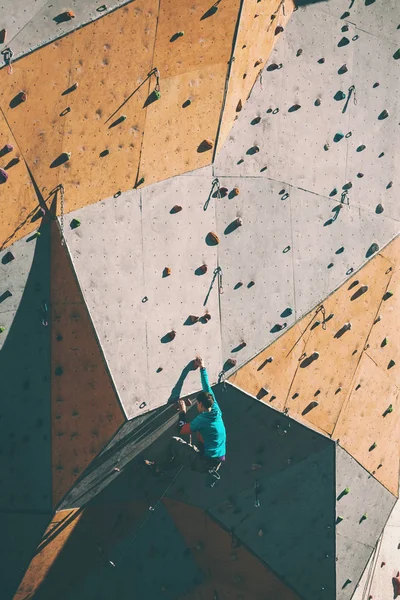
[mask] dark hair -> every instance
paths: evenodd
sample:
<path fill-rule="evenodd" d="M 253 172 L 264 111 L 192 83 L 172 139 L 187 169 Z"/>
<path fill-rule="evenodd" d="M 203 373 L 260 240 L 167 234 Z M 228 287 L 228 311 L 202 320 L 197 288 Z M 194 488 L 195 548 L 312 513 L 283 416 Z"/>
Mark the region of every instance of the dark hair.
<path fill-rule="evenodd" d="M 211 394 L 207 392 L 200 392 L 197 396 L 197 401 L 200 403 L 207 409 L 211 408 L 213 405 L 214 400 L 212 394 Z"/>

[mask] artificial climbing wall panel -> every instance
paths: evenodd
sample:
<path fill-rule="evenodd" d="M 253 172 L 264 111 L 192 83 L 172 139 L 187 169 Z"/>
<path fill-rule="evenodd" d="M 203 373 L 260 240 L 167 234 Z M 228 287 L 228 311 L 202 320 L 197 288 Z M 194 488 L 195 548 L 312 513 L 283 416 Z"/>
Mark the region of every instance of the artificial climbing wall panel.
<path fill-rule="evenodd" d="M 388 396 L 381 400 L 388 405 L 397 392 L 397 372 L 395 344 L 387 343 L 390 331 L 396 330 L 398 318 L 395 307 L 397 302 L 397 288 L 395 284 L 398 272 L 394 270 L 394 259 L 400 242 L 396 239 L 329 297 L 315 310 L 311 312 L 278 340 L 236 372 L 231 378 L 232 383 L 281 410 L 288 409 L 293 417 L 316 427 L 337 438 L 341 438 L 336 429 L 346 411 L 348 398 L 352 396 L 360 362 L 365 360 L 364 351 L 375 357 L 374 370 L 382 381 Z M 396 430 L 389 430 L 386 437 L 391 453 L 397 444 Z M 395 463 L 392 471 L 385 476 L 382 467 L 376 476 L 381 481 L 391 479 L 396 469 Z M 362 428 L 358 427 L 353 429 L 355 438 L 367 435 Z M 347 425 L 347 435 L 352 436 L 351 427 Z M 349 415 L 353 415 L 354 402 L 349 409 Z M 393 490 L 397 484 L 394 480 L 389 489 Z M 379 333 L 375 335 L 375 327 L 380 327 Z M 369 408 L 364 418 L 369 418 Z M 386 419 L 392 419 L 391 413 Z"/>
<path fill-rule="evenodd" d="M 41 222 L 36 235 L 25 237 L 0 254 L 0 371 L 2 375 L 0 434 L 1 440 L 0 467 L 0 505 L 3 510 L 25 510 L 46 512 L 51 510 L 51 484 L 50 353 L 49 303 L 50 295 L 50 237 L 49 222 Z"/>
<path fill-rule="evenodd" d="M 396 160 L 400 144 L 393 125 L 398 115 L 398 106 L 395 100 L 398 94 L 400 61 L 394 59 L 398 42 L 388 40 L 388 35 L 396 33 L 397 23 L 393 28 L 390 18 L 378 35 L 368 34 L 363 26 L 358 27 L 353 15 L 347 21 L 329 13 L 332 2 L 314 4 L 296 12 L 286 30 L 282 42 L 275 47 L 268 65 L 263 72 L 262 82 L 256 84 L 216 162 L 215 173 L 270 177 L 284 180 L 289 184 L 326 196 L 330 195 L 339 198 L 347 185 L 349 201 L 370 211 L 382 204 L 386 215 L 398 219 L 399 211 L 395 193 L 398 166 Z M 304 31 L 312 32 L 312 45 L 306 43 Z M 400 10 L 397 5 L 394 9 L 396 24 L 400 18 Z M 259 147 L 259 152 L 249 155 L 248 150 L 255 145 Z M 362 5 L 356 12 L 368 12 L 369 7 Z M 381 3 L 378 10 L 387 12 L 388 8 Z"/>
<path fill-rule="evenodd" d="M 305 420 L 318 426 L 328 434 L 332 434 L 341 410 L 353 384 L 353 379 L 364 349 L 365 344 L 378 312 L 382 297 L 385 292 L 390 276 L 387 272 L 390 263 L 379 254 L 331 296 L 323 301 L 324 315 L 321 319 L 321 311 L 312 322 L 311 315 L 302 320 L 301 326 L 304 330 L 309 322 L 310 326 L 303 354 L 300 360 L 287 395 L 286 407 L 292 414 L 304 416 Z M 328 321 L 323 323 L 324 316 Z"/>
<path fill-rule="evenodd" d="M 0 72 L 2 94 L 0 102 L 10 127 L 20 145 L 24 157 L 45 197 L 61 182 L 65 187 L 66 195 L 65 211 L 70 211 L 112 195 L 122 189 L 132 188 L 135 184 L 145 117 L 145 104 L 149 82 L 145 81 L 151 68 L 158 4 L 154 0 L 141 11 L 135 2 L 97 21 L 26 57 L 15 64 L 12 78 L 4 70 Z M 21 89 L 27 93 L 26 102 L 19 102 Z"/>
<path fill-rule="evenodd" d="M 14 600 L 24 600 L 30 597 L 36 597 L 41 584 L 46 578 L 53 565 L 64 548 L 78 523 L 83 513 L 77 510 L 63 510 L 55 513 L 43 536 L 42 540 L 37 546 L 36 551 L 22 580 L 14 596 Z"/>
<path fill-rule="evenodd" d="M 178 180 L 170 180 L 148 188 L 142 192 L 137 191 L 124 194 L 119 199 L 111 199 L 71 214 L 70 218 L 79 218 L 82 226 L 72 230 L 67 227 L 66 236 L 78 278 L 104 353 L 125 411 L 129 418 L 199 389 L 199 372 L 191 370 L 191 362 L 197 353 L 202 354 L 209 368 L 210 381 L 215 381 L 221 366 L 220 324 L 218 301 L 218 282 L 213 275 L 217 262 L 216 248 L 206 245 L 207 234 L 215 229 L 215 216 L 213 211 L 204 211 L 203 206 L 210 192 L 210 184 L 208 179 L 181 176 Z M 183 210 L 174 213 L 172 209 L 179 204 Z M 110 249 L 110 239 L 114 240 L 115 250 Z M 172 330 L 176 332 L 175 339 L 168 336 Z M 201 269 L 205 263 L 207 267 L 206 273 Z M 166 267 L 172 271 L 167 276 Z"/>
<path fill-rule="evenodd" d="M 347 600 L 351 598 L 354 591 L 371 554 L 381 534 L 396 501 L 395 497 L 380 483 L 374 478 L 352 457 L 337 444 L 336 449 L 336 599 L 341 600 Z"/>
<path fill-rule="evenodd" d="M 222 600 L 229 598 L 235 599 L 247 597 L 253 600 L 262 600 L 267 596 L 283 598 L 281 600 L 299 600 L 297 594 L 289 588 L 272 572 L 260 562 L 245 547 L 232 548 L 232 538 L 229 533 L 220 528 L 206 513 L 195 507 L 169 499 L 163 501 L 176 526 L 183 536 L 187 546 L 191 551 L 196 561 L 207 574 L 207 578 L 202 587 L 198 587 L 184 598 L 188 600 L 201 599 L 212 596 L 199 595 L 204 585 Z M 226 586 L 229 588 L 230 596 L 225 596 Z"/>
<path fill-rule="evenodd" d="M 397 496 L 399 483 L 399 460 L 398 441 L 400 433 L 400 418 L 399 391 L 396 385 L 391 381 L 390 374 L 381 369 L 368 356 L 364 354 L 355 375 L 350 395 L 338 419 L 333 435 L 345 449 L 393 494 Z M 387 412 L 391 405 L 394 412 Z"/>
<path fill-rule="evenodd" d="M 222 148 L 231 129 L 233 124 L 246 102 L 256 79 L 260 72 L 264 67 L 272 50 L 274 43 L 279 40 L 281 36 L 280 27 L 285 27 L 293 10 L 293 4 L 292 0 L 284 2 L 280 0 L 268 0 L 262 4 L 251 0 L 247 0 L 242 3 L 237 35 L 234 44 L 233 55 L 231 62 L 226 94 L 218 138 L 218 151 Z"/>
<path fill-rule="evenodd" d="M 3 114 L 0 114 L 0 167 L 8 174 L 8 180 L 1 184 L 0 190 L 2 199 L 0 206 L 0 249 L 2 250 L 32 232 L 37 227 L 38 205 L 38 200 L 27 169 L 19 148 L 8 126 Z"/>
<path fill-rule="evenodd" d="M 218 126 L 223 97 L 227 66 L 225 62 L 184 73 L 162 80 L 161 85 L 161 98 L 148 106 L 147 110 L 142 152 L 140 162 L 138 179 L 144 178 L 146 184 L 162 180 L 206 165 L 212 161 L 212 149 L 203 149 L 202 142 L 208 139 L 214 142 Z"/>
<path fill-rule="evenodd" d="M 279 334 L 321 301 L 366 261 L 367 257 L 395 235 L 398 229 L 397 223 L 387 218 L 379 220 L 372 214 L 309 193 L 275 181 L 245 177 L 233 179 L 219 177 L 222 198 L 211 198 L 217 214 L 217 232 L 221 239 L 218 252 L 223 275 L 224 293 L 221 297 L 221 311 L 224 359 L 230 355 L 242 363 L 251 357 Z M 242 219 L 242 225 L 238 227 L 237 218 Z"/>
<path fill-rule="evenodd" d="M 124 415 L 102 355 L 91 321 L 68 256 L 65 246 L 61 245 L 60 233 L 57 222 L 52 221 L 51 303 L 52 313 L 52 441 L 53 505 L 57 505 L 91 461 L 103 448 L 124 421 Z"/>
<path fill-rule="evenodd" d="M 4 8 L 6 21 L 2 20 L 2 24 L 7 30 L 7 36 L 4 44 L 0 45 L 0 50 L 8 46 L 12 48 L 14 55 L 14 59 L 43 46 L 81 27 L 85 24 L 102 17 L 108 12 L 126 3 L 130 0 L 112 0 L 105 5 L 101 5 L 95 0 L 70 0 L 67 6 L 60 0 L 19 0 L 14 0 L 12 4 Z M 69 18 L 67 12 L 72 12 L 74 16 Z"/>

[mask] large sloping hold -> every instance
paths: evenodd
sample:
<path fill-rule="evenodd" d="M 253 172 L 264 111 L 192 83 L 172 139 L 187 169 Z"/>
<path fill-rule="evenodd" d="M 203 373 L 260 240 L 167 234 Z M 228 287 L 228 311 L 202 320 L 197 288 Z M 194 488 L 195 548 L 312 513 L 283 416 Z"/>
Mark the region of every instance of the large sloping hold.
<path fill-rule="evenodd" d="M 318 428 L 336 439 L 393 494 L 397 495 L 398 483 L 398 437 L 399 433 L 397 352 L 389 342 L 389 335 L 397 326 L 397 315 L 394 302 L 398 302 L 398 271 L 385 255 L 391 257 L 396 254 L 399 242 L 397 238 L 320 305 L 277 341 L 238 370 L 230 379 L 234 384 L 281 410 L 288 410 L 293 417 Z M 378 325 L 381 329 L 378 335 L 373 331 Z"/>
<path fill-rule="evenodd" d="M 52 437 L 53 505 L 57 505 L 84 470 L 109 441 L 118 428 L 124 421 L 124 415 L 102 355 L 91 321 L 68 256 L 65 245 L 62 245 L 58 224 L 53 220 L 52 226 L 51 278 L 52 372 Z"/>

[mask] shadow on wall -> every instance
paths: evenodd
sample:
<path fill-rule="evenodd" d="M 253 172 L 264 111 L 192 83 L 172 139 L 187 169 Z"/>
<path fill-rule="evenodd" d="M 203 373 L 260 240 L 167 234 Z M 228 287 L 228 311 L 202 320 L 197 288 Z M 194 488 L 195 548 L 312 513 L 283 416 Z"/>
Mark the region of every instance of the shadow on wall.
<path fill-rule="evenodd" d="M 12 261 L 3 263 L 3 272 L 13 268 L 12 282 L 15 287 L 22 285 L 24 289 L 17 311 L 13 314 L 11 304 L 13 297 L 11 292 L 0 306 L 0 325 L 13 317 L 6 339 L 0 353 L 1 390 L 0 419 L 0 526 L 2 533 L 2 546 L 6 550 L 0 563 L 0 576 L 2 597 L 11 598 L 50 519 L 52 509 L 51 476 L 50 363 L 50 329 L 42 324 L 44 318 L 43 301 L 49 302 L 50 284 L 50 222 L 42 223 L 39 229 L 40 235 L 34 239 L 21 240 L 20 244 L 36 244 L 31 269 L 26 281 L 21 281 L 17 250 Z"/>

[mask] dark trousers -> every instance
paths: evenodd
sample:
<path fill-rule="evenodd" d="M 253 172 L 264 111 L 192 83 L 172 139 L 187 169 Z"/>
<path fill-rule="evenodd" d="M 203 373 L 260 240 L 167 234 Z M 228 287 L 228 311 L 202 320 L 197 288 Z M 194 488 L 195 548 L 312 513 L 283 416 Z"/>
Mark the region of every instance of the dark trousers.
<path fill-rule="evenodd" d="M 216 459 L 204 456 L 200 451 L 198 447 L 185 441 L 181 438 L 176 436 L 171 438 L 168 446 L 168 450 L 170 457 L 174 456 L 176 462 L 185 465 L 190 466 L 192 470 L 202 473 L 206 473 L 210 469 L 216 466 L 220 461 Z"/>

